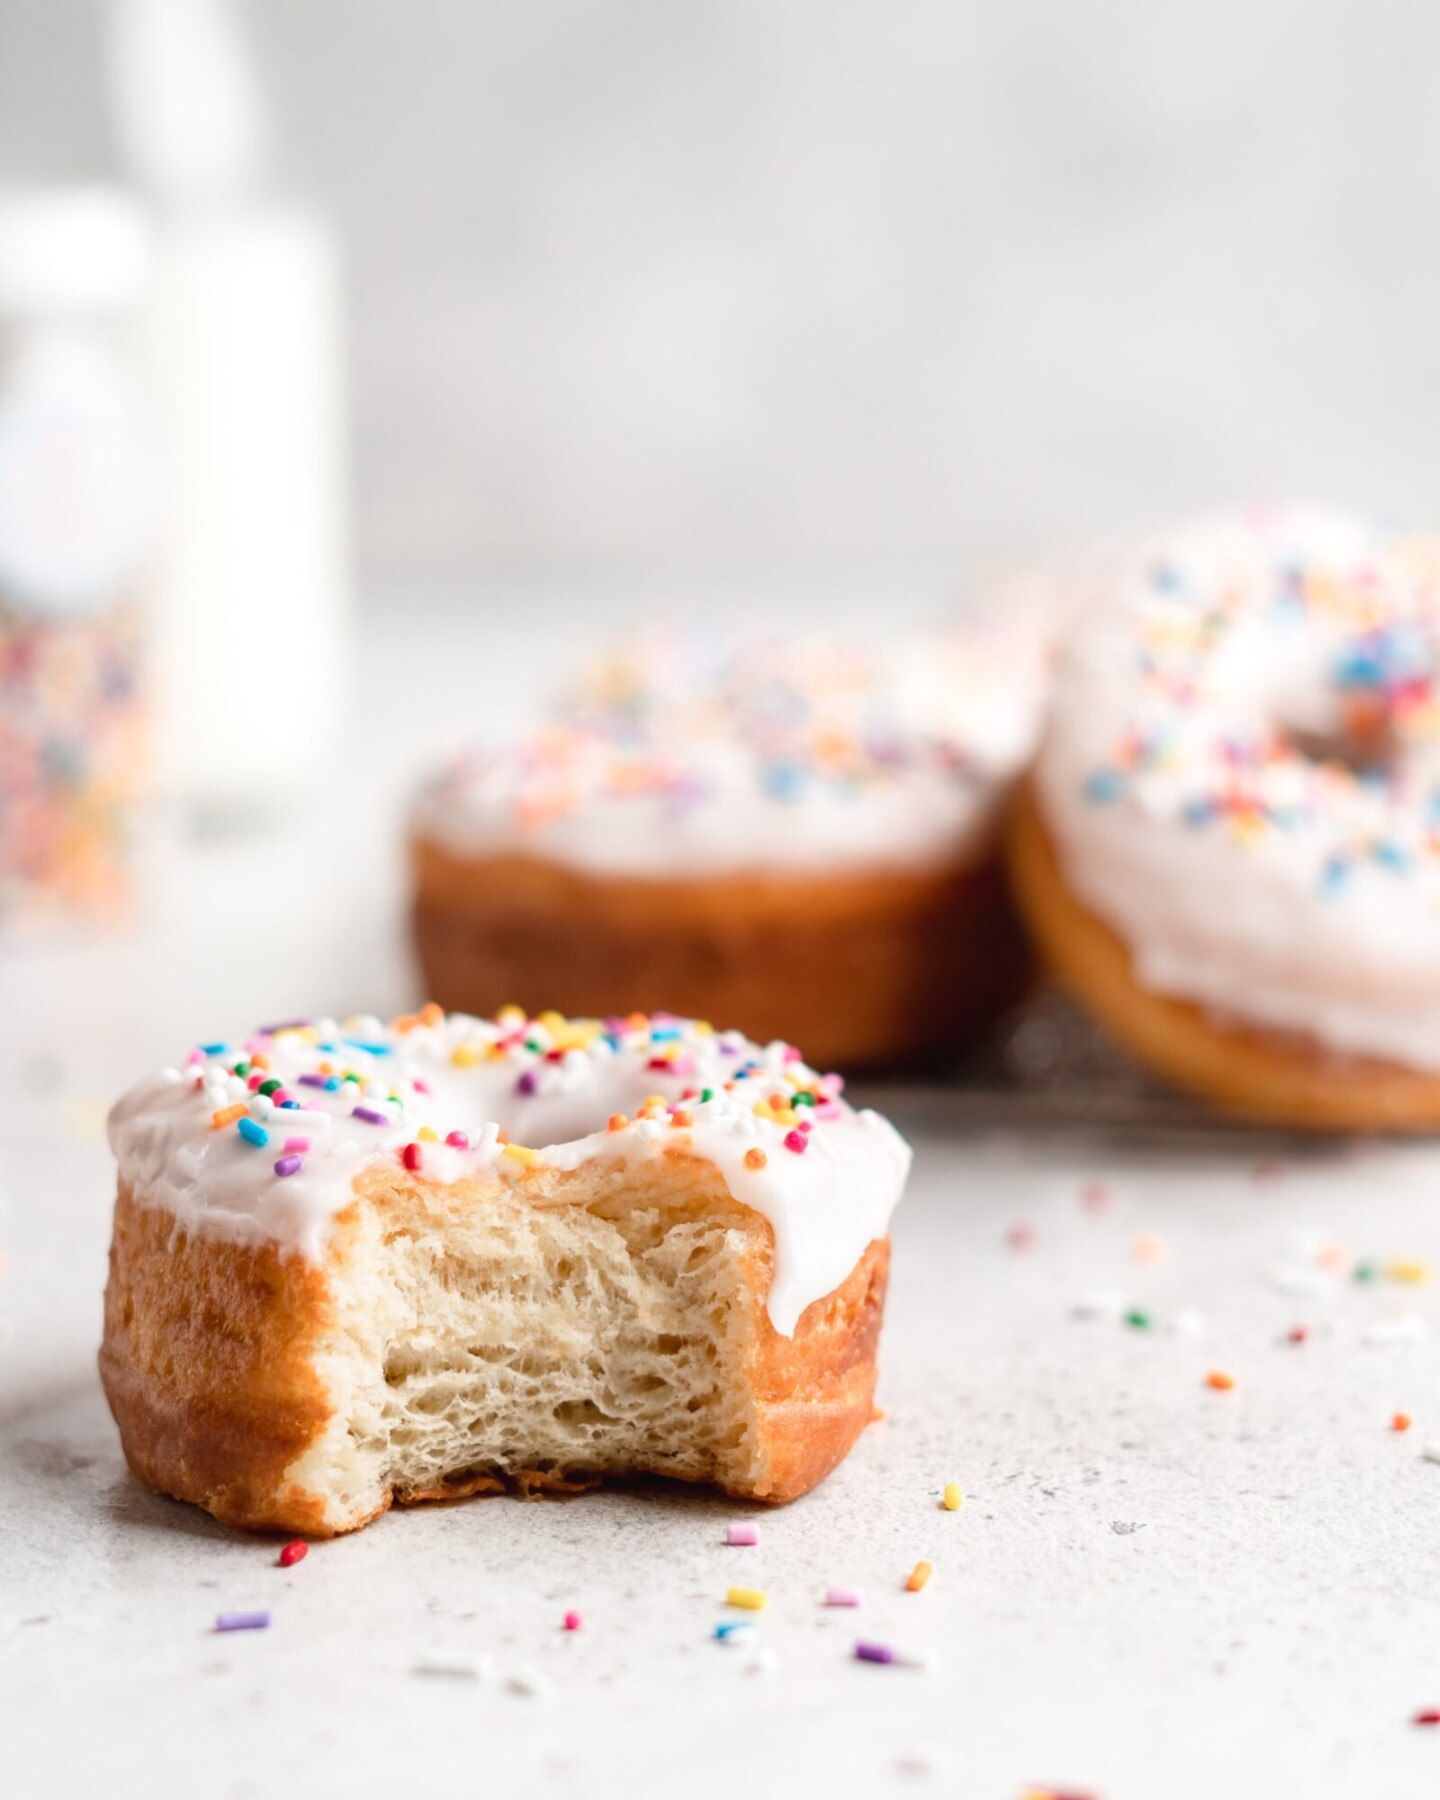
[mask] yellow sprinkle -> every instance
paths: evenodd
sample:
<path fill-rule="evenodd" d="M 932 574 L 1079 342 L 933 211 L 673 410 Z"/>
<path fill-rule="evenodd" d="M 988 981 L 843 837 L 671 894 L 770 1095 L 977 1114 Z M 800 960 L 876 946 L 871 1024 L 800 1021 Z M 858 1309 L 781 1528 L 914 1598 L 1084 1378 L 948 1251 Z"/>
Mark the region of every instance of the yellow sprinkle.
<path fill-rule="evenodd" d="M 552 1009 L 548 1009 L 538 1014 L 536 1022 L 553 1035 L 564 1031 L 567 1027 L 569 1022 L 564 1015 Z"/>
<path fill-rule="evenodd" d="M 962 1507 L 964 1495 L 961 1485 L 957 1482 L 949 1482 L 945 1487 L 943 1493 L 943 1505 L 945 1510 L 952 1511 L 958 1511 Z"/>
<path fill-rule="evenodd" d="M 515 1144 L 507 1144 L 504 1148 L 502 1154 L 512 1158 L 527 1167 L 537 1164 L 540 1160 L 540 1154 L 534 1149 Z"/>
<path fill-rule="evenodd" d="M 732 1587 L 727 1590 L 726 1605 L 738 1608 L 757 1611 L 764 1609 L 767 1603 L 768 1597 L 766 1593 L 759 1590 L 741 1587 Z"/>
<path fill-rule="evenodd" d="M 692 1022 L 691 1028 L 694 1035 L 701 1037 L 710 1037 L 714 1035 L 713 1025 L 706 1021 L 697 1020 Z"/>
<path fill-rule="evenodd" d="M 496 1014 L 497 1023 L 508 1025 L 521 1024 L 527 1023 L 527 1016 L 523 1009 L 513 1004 L 508 1004 L 501 1007 Z"/>
<path fill-rule="evenodd" d="M 472 1044 L 462 1044 L 456 1046 L 452 1052 L 451 1061 L 454 1066 L 463 1068 L 472 1066 L 478 1062 L 480 1055 L 478 1047 Z"/>
<path fill-rule="evenodd" d="M 1420 1261 L 1402 1260 L 1387 1265 L 1384 1272 L 1389 1279 L 1397 1282 L 1421 1286 L 1430 1280 L 1430 1269 L 1428 1264 Z"/>
<path fill-rule="evenodd" d="M 433 1142 L 438 1142 L 438 1134 L 429 1125 L 420 1127 L 416 1135 L 418 1141 Z"/>
<path fill-rule="evenodd" d="M 906 1582 L 907 1591 L 918 1592 L 926 1586 L 933 1572 L 933 1565 L 927 1560 L 921 1559 L 915 1566 Z"/>

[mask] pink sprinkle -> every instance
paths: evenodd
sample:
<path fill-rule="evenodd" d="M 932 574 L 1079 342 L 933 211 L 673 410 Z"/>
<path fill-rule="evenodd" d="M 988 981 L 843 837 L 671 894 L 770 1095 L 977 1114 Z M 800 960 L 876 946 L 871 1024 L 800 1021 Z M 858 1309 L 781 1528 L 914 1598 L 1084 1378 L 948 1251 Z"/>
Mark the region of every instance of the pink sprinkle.
<path fill-rule="evenodd" d="M 283 1148 L 286 1153 L 307 1153 L 311 1148 L 311 1141 L 308 1137 L 296 1136 L 289 1136 L 284 1141 Z"/>
<path fill-rule="evenodd" d="M 283 1087 L 274 1091 L 270 1096 L 274 1105 L 278 1107 L 290 1101 L 294 1097 Z"/>
<path fill-rule="evenodd" d="M 828 1607 L 857 1607 L 861 1604 L 862 1598 L 860 1590 L 851 1586 L 832 1586 L 827 1589 L 824 1604 Z"/>
<path fill-rule="evenodd" d="M 197 1046 L 191 1050 L 187 1058 L 187 1066 L 204 1066 L 206 1058 L 202 1050 Z"/>
<path fill-rule="evenodd" d="M 418 1077 L 411 1078 L 415 1091 L 430 1096 L 431 1090 L 427 1082 Z"/>
<path fill-rule="evenodd" d="M 804 1152 L 807 1146 L 807 1138 L 804 1132 L 797 1128 L 793 1128 L 786 1133 L 783 1140 L 784 1148 L 798 1154 Z"/>
<path fill-rule="evenodd" d="M 730 1523 L 727 1528 L 726 1543 L 732 1546 L 757 1546 L 761 1540 L 758 1525 L 751 1523 Z"/>
<path fill-rule="evenodd" d="M 1108 1209 L 1111 1199 L 1110 1190 L 1105 1183 L 1097 1181 L 1085 1183 L 1081 1190 L 1080 1197 L 1081 1204 L 1084 1209 L 1094 1215 L 1102 1214 Z"/>
<path fill-rule="evenodd" d="M 460 1149 L 468 1149 L 470 1145 L 469 1136 L 462 1130 L 453 1130 L 445 1137 L 445 1144 Z"/>
<path fill-rule="evenodd" d="M 258 1090 L 260 1084 L 264 1077 L 262 1073 L 258 1072 L 252 1072 L 247 1079 L 247 1088 L 252 1092 Z"/>
<path fill-rule="evenodd" d="M 844 1108 L 834 1101 L 823 1101 L 814 1108 L 816 1119 L 823 1121 L 832 1121 L 844 1117 Z"/>
<path fill-rule="evenodd" d="M 1033 1247 L 1036 1235 L 1033 1226 L 1026 1223 L 1019 1223 L 1009 1228 L 1006 1235 L 1007 1242 L 1015 1251 L 1024 1251 Z"/>
<path fill-rule="evenodd" d="M 564 1614 L 563 1627 L 567 1632 L 574 1632 L 580 1630 L 582 1623 L 582 1615 L 577 1611 L 570 1610 Z"/>

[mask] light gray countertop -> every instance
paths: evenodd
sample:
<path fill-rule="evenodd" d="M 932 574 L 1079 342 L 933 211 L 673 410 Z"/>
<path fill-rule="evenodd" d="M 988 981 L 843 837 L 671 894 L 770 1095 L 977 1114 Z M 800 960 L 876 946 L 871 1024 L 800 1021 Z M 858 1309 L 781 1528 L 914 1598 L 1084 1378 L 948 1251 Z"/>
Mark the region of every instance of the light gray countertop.
<path fill-rule="evenodd" d="M 880 1394 L 889 1412 L 820 1491 L 761 1520 L 760 1548 L 726 1548 L 723 1501 L 649 1489 L 531 1505 L 497 1499 L 393 1515 L 281 1572 L 274 1543 L 239 1536 L 129 1480 L 93 1374 L 111 1180 L 102 1111 L 115 1089 L 205 1031 L 312 1005 L 397 1005 L 413 999 L 395 928 L 399 892 L 387 811 L 426 742 L 406 737 L 377 698 L 408 652 L 387 642 L 367 650 L 361 699 L 376 762 L 322 818 L 185 852 L 155 929 L 122 945 L 7 956 L 0 978 L 0 1665 L 3 1766 L 16 1794 L 351 1797 L 467 1787 L 633 1796 L 929 1791 L 1013 1800 L 1032 1783 L 1117 1800 L 1420 1792 L 1440 1776 L 1440 1732 L 1411 1725 L 1416 1709 L 1440 1706 L 1440 1485 L 1435 1288 L 1396 1277 L 1440 1267 L 1440 1150 L 1346 1144 L 1317 1151 L 1224 1133 L 998 1126 L 940 1090 L 891 1096 L 918 1149 L 913 1187 L 899 1214 Z M 723 1648 L 711 1636 L 732 1581 L 769 1591 L 755 1646 Z M 931 1657 L 926 1670 L 855 1663 L 859 1635 Z M 436 1654 L 491 1658 L 490 1681 L 416 1672 Z M 217 1637 L 217 1612 L 268 1607 L 269 1631 Z M 858 1613 L 819 1604 L 833 1582 L 864 1590 Z M 919 1557 L 936 1568 L 923 1594 L 902 1591 Z M 952 1478 L 967 1492 L 958 1514 L 938 1502 Z M 455 716 L 443 695 L 426 730 Z"/>

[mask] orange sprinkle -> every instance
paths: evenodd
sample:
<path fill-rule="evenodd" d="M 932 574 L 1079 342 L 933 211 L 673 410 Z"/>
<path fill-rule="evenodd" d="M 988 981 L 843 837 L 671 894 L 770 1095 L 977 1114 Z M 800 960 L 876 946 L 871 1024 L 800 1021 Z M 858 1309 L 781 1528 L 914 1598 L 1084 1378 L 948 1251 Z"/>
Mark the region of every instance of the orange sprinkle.
<path fill-rule="evenodd" d="M 630 1122 L 624 1113 L 618 1113 L 610 1116 L 607 1129 L 611 1132 L 617 1132 L 626 1128 Z"/>
<path fill-rule="evenodd" d="M 1216 1370 L 1208 1372 L 1205 1378 L 1206 1385 L 1214 1391 L 1228 1391 L 1234 1388 L 1236 1384 L 1235 1377 L 1225 1372 Z"/>
<path fill-rule="evenodd" d="M 426 1026 L 436 1026 L 444 1021 L 444 1009 L 431 1000 L 422 1007 L 419 1017 Z"/>
<path fill-rule="evenodd" d="M 768 1159 L 764 1150 L 756 1147 L 747 1150 L 744 1160 L 746 1167 L 753 1170 L 759 1170 L 766 1166 Z"/>
<path fill-rule="evenodd" d="M 250 1058 L 252 1070 L 256 1069 L 267 1070 L 271 1067 L 268 1057 L 262 1052 L 258 1052 Z"/>
<path fill-rule="evenodd" d="M 933 1566 L 927 1559 L 918 1561 L 908 1578 L 905 1585 L 907 1591 L 914 1592 L 921 1591 L 927 1584 L 933 1572 Z"/>
<path fill-rule="evenodd" d="M 691 1126 L 693 1122 L 691 1113 L 687 1110 L 678 1109 L 671 1116 L 671 1126 L 677 1128 L 683 1128 Z"/>
<path fill-rule="evenodd" d="M 888 1416 L 888 1409 L 881 1404 L 873 1403 L 871 1413 L 871 1422 L 876 1423 L 884 1421 Z"/>
<path fill-rule="evenodd" d="M 1398 1412 L 1393 1415 L 1391 1422 L 1391 1429 L 1397 1432 L 1403 1432 L 1408 1430 L 1413 1422 L 1411 1416 L 1403 1412 Z"/>
<path fill-rule="evenodd" d="M 215 1111 L 212 1115 L 210 1129 L 215 1130 L 222 1129 L 242 1117 L 247 1111 L 247 1106 L 242 1103 L 237 1103 Z"/>

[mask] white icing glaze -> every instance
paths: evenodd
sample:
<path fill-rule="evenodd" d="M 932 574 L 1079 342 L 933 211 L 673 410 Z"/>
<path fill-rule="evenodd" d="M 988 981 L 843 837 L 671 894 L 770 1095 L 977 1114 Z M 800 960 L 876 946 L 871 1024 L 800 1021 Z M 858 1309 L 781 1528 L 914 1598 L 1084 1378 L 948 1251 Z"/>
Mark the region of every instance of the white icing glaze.
<path fill-rule="evenodd" d="M 830 639 L 654 637 L 601 662 L 564 709 L 567 721 L 513 747 L 468 753 L 425 788 L 412 811 L 414 832 L 461 854 L 519 852 L 594 871 L 662 876 L 773 868 L 798 870 L 932 865 L 987 842 L 1006 791 L 1033 749 L 1044 694 L 1045 660 L 1041 638 L 1023 622 L 993 622 L 871 643 Z"/>
<path fill-rule="evenodd" d="M 115 1106 L 108 1126 L 121 1177 L 144 1203 L 167 1208 L 183 1229 L 322 1259 L 334 1220 L 352 1203 L 356 1176 L 417 1144 L 421 1179 L 450 1183 L 485 1170 L 522 1181 L 528 1165 L 498 1140 L 501 1132 L 545 1165 L 569 1171 L 587 1163 L 634 1165 L 680 1149 L 714 1164 L 735 1200 L 767 1218 L 774 1233 L 774 1265 L 767 1307 L 776 1330 L 790 1336 L 804 1308 L 842 1283 L 871 1241 L 884 1235 L 908 1174 L 910 1149 L 880 1114 L 852 1109 L 839 1095 L 839 1077 L 814 1075 L 781 1043 L 762 1049 L 740 1036 L 661 1017 L 638 1023 L 474 1018 L 431 1014 L 398 1030 L 369 1017 L 288 1026 L 192 1053 L 190 1063 L 136 1084 Z M 231 1072 L 258 1052 L 298 1110 L 249 1089 L 254 1069 Z M 233 1120 L 214 1126 L 214 1115 L 238 1104 L 269 1141 L 253 1144 Z M 281 1175 L 276 1167 L 290 1138 L 309 1140 L 298 1172 Z M 802 1091 L 820 1096 L 770 1117 L 769 1096 Z M 650 1095 L 665 1099 L 650 1118 L 636 1118 Z M 467 1134 L 467 1148 L 442 1141 L 455 1130 Z M 803 1151 L 785 1147 L 792 1133 L 804 1137 Z M 622 1129 L 607 1128 L 616 1113 L 630 1117 Z M 751 1151 L 764 1152 L 762 1168 L 746 1163 Z M 385 1115 L 380 1122 L 356 1114 L 357 1107 Z"/>
<path fill-rule="evenodd" d="M 1143 546 L 1125 561 L 1108 601 L 1073 633 L 1057 672 L 1053 710 L 1035 777 L 1042 810 L 1073 892 L 1127 940 L 1138 980 L 1153 990 L 1197 1001 L 1230 1018 L 1304 1035 L 1339 1052 L 1368 1055 L 1423 1069 L 1440 1069 L 1440 711 L 1433 683 L 1440 668 L 1440 547 L 1347 514 L 1285 505 L 1212 520 Z M 1357 773 L 1355 750 L 1363 739 L 1384 762 Z"/>

